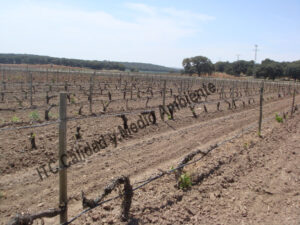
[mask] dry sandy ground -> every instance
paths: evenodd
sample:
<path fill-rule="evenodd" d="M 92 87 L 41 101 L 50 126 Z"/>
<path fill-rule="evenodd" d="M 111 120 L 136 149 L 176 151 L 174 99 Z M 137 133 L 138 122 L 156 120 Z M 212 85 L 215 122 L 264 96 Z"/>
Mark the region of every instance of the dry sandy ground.
<path fill-rule="evenodd" d="M 250 132 L 210 153 L 201 161 L 186 169 L 194 179 L 194 184 L 191 189 L 186 191 L 178 190 L 175 186 L 174 176 L 170 175 L 154 182 L 136 192 L 133 199 L 130 224 L 254 224 L 300 224 L 300 113 L 283 124 L 276 124 L 275 120 L 264 126 L 264 133 L 263 138 L 259 138 L 255 132 Z M 118 218 L 120 210 L 120 199 L 98 208 L 79 219 L 79 224 L 122 224 Z"/>
<path fill-rule="evenodd" d="M 274 118 L 275 113 L 290 110 L 291 98 L 286 98 L 271 102 L 266 102 L 264 109 L 263 138 L 258 138 L 256 130 L 245 134 L 240 138 L 218 148 L 210 153 L 201 161 L 186 169 L 192 176 L 194 184 L 189 191 L 178 190 L 175 186 L 174 175 L 166 176 L 135 192 L 132 205 L 130 224 L 300 224 L 300 218 L 300 140 L 300 114 L 282 124 L 277 123 Z M 231 136 L 251 124 L 257 124 L 257 107 L 205 114 L 201 113 L 198 119 L 191 118 L 190 112 L 182 110 L 175 117 L 175 121 L 159 122 L 158 124 L 148 127 L 127 140 L 119 143 L 117 147 L 112 146 L 73 166 L 68 171 L 69 218 L 82 211 L 81 200 L 81 189 L 85 192 L 89 198 L 95 197 L 102 193 L 103 189 L 112 179 L 122 175 L 129 175 L 132 183 L 143 180 L 157 173 L 159 168 L 165 170 L 177 165 L 184 156 L 194 150 L 208 146 Z M 35 169 L 36 165 L 55 155 L 55 147 L 50 148 L 49 143 L 57 147 L 57 127 L 38 128 L 40 145 L 46 145 L 39 151 L 22 150 L 22 143 L 13 143 L 14 135 L 1 136 L 1 142 L 9 147 L 6 151 L 20 147 L 20 151 L 10 156 L 16 158 L 16 165 L 22 165 L 22 153 L 27 161 L 19 170 L 7 170 L 9 173 L 3 175 L 0 181 L 0 188 L 4 196 L 0 201 L 0 220 L 3 225 L 17 212 L 35 212 L 56 207 L 58 200 L 58 175 L 52 175 L 43 181 L 39 180 Z M 119 219 L 120 201 L 116 200 L 93 210 L 77 220 L 72 224 L 121 224 Z M 120 125 L 115 121 L 106 121 L 98 122 L 95 118 L 80 123 L 84 132 L 84 140 L 90 141 L 106 127 Z M 17 136 L 26 143 L 26 132 L 18 131 Z M 46 224 L 57 224 L 58 218 L 46 219 Z M 68 126 L 73 131 L 76 126 L 76 122 L 71 122 Z M 68 134 L 68 143 L 74 142 L 72 134 Z M 300 102 L 299 96 L 295 102 Z"/>

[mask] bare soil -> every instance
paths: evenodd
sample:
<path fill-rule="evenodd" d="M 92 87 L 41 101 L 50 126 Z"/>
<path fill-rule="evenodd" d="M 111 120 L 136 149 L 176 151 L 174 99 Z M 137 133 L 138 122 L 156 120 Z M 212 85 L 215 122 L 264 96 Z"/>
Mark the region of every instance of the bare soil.
<path fill-rule="evenodd" d="M 263 138 L 259 138 L 256 129 L 245 133 L 242 137 L 218 148 L 205 157 L 202 161 L 186 168 L 193 179 L 194 185 L 187 191 L 177 190 L 174 175 L 166 176 L 135 192 L 132 203 L 130 224 L 300 224 L 300 170 L 299 166 L 300 142 L 300 117 L 298 112 L 292 119 L 286 120 L 282 125 L 274 119 L 275 113 L 287 112 L 291 106 L 291 98 L 287 97 L 271 101 L 265 101 L 264 109 Z M 233 135 L 251 124 L 258 124 L 258 105 L 251 105 L 243 108 L 240 102 L 236 110 L 228 110 L 226 105 L 221 106 L 222 111 L 215 111 L 216 105 L 208 105 L 209 113 L 205 113 L 201 105 L 195 110 L 199 116 L 197 119 L 193 118 L 189 109 L 183 109 L 176 113 L 174 121 L 168 120 L 163 122 L 158 117 L 158 124 L 149 126 L 128 138 L 120 141 L 116 148 L 112 143 L 105 149 L 68 169 L 69 219 L 82 211 L 81 200 L 81 190 L 91 199 L 101 194 L 104 187 L 110 183 L 112 179 L 122 175 L 129 175 L 132 183 L 137 186 L 136 182 L 146 179 L 162 170 L 166 170 L 176 165 L 187 154 L 197 149 L 206 147 Z M 30 150 L 28 138 L 29 130 L 8 131 L 0 133 L 1 171 L 0 189 L 3 196 L 0 201 L 0 220 L 2 225 L 18 212 L 27 212 L 32 213 L 58 206 L 58 174 L 52 174 L 41 182 L 36 170 L 38 166 L 48 163 L 50 159 L 57 159 L 58 133 L 57 124 L 34 129 L 37 136 L 37 150 Z M 121 118 L 93 118 L 68 122 L 68 153 L 77 146 L 81 146 L 98 138 L 102 134 L 116 131 L 116 127 L 121 124 Z M 72 224 L 122 224 L 119 219 L 120 200 L 116 200 L 95 209 L 79 218 Z M 76 142 L 74 135 L 77 126 L 81 126 L 83 139 Z M 45 220 L 46 224 L 58 224 L 58 217 Z M 133 122 L 139 120 L 137 115 L 127 116 Z M 299 95 L 295 102 L 300 102 Z"/>

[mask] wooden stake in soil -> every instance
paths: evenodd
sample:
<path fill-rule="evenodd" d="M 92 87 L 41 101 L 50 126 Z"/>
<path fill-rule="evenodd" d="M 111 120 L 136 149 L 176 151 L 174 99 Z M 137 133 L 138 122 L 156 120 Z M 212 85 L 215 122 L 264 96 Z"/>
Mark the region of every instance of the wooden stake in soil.
<path fill-rule="evenodd" d="M 163 106 L 165 109 L 165 103 L 166 89 L 166 80 L 164 80 L 163 93 Z"/>
<path fill-rule="evenodd" d="M 64 90 L 67 91 L 68 91 L 68 83 L 66 79 L 65 81 Z"/>
<path fill-rule="evenodd" d="M 5 79 L 4 72 L 4 68 L 2 71 L 2 90 L 6 90 Z"/>
<path fill-rule="evenodd" d="M 32 87 L 33 89 L 32 84 L 32 73 L 30 73 L 30 105 L 32 108 L 33 103 L 32 100 Z"/>
<path fill-rule="evenodd" d="M 48 85 L 48 69 L 47 67 L 46 74 L 46 82 Z"/>
<path fill-rule="evenodd" d="M 180 87 L 180 92 L 179 93 L 181 97 L 183 86 L 183 84 L 181 80 Z"/>
<path fill-rule="evenodd" d="M 58 69 L 56 72 L 56 83 L 60 82 L 59 81 L 58 71 Z"/>
<path fill-rule="evenodd" d="M 90 107 L 90 114 L 94 113 L 92 111 L 92 106 L 93 102 L 92 100 L 93 90 L 94 82 L 94 78 L 95 72 L 90 78 L 90 84 L 89 93 Z"/>
<path fill-rule="evenodd" d="M 60 103 L 59 114 L 60 118 L 59 131 L 59 169 L 60 167 L 59 174 L 59 206 L 64 208 L 66 209 L 62 211 L 60 215 L 60 223 L 64 223 L 68 221 L 67 212 L 67 171 L 66 162 L 67 158 L 66 151 L 66 127 L 67 129 L 66 122 L 66 115 L 67 107 L 66 100 L 67 94 L 65 93 L 60 93 Z"/>
<path fill-rule="evenodd" d="M 260 92 L 260 106 L 259 121 L 259 128 L 258 133 L 260 137 L 261 135 L 261 130 L 262 118 L 263 102 L 263 96 L 264 86 L 264 82 L 262 82 Z"/>
<path fill-rule="evenodd" d="M 293 99 L 292 104 L 291 115 L 293 115 L 294 111 L 295 98 L 296 86 L 296 82 L 294 86 Z"/>

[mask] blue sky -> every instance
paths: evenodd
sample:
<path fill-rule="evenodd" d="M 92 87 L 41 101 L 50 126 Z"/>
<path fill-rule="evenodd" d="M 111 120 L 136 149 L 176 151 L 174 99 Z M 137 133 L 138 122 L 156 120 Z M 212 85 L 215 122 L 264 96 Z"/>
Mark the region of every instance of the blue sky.
<path fill-rule="evenodd" d="M 238 53 L 240 59 L 249 60 L 254 59 L 254 44 L 258 45 L 258 62 L 266 58 L 270 58 L 279 61 L 292 61 L 300 59 L 300 0 L 290 0 L 282 1 L 274 0 L 254 0 L 250 1 L 234 0 L 223 1 L 219 0 L 204 1 L 200 0 L 169 0 L 127 1 L 113 0 L 109 1 L 73 0 L 39 0 L 14 0 L 6 1 L 0 0 L 0 53 L 23 53 L 45 55 L 71 58 L 151 63 L 180 68 L 183 58 L 199 55 L 208 56 L 213 62 L 220 61 L 236 61 Z"/>

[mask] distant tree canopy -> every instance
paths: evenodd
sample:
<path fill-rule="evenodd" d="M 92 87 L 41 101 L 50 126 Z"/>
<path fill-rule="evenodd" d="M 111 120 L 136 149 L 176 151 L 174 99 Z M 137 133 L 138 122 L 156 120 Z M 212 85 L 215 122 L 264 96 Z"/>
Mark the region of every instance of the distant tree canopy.
<path fill-rule="evenodd" d="M 293 78 L 294 79 L 299 79 L 300 81 L 300 59 L 299 61 L 291 62 L 293 63 L 288 63 L 285 67 L 285 74 L 289 77 Z"/>
<path fill-rule="evenodd" d="M 67 66 L 76 67 L 83 67 L 93 69 L 99 69 L 116 70 L 120 70 L 124 71 L 125 70 L 125 66 L 119 63 L 115 62 L 106 61 L 86 60 L 60 58 L 45 56 L 32 55 L 24 54 L 0 54 L 0 63 L 7 64 L 51 64 Z"/>
<path fill-rule="evenodd" d="M 195 70 L 192 66 L 191 58 L 185 58 L 182 63 L 184 70 L 184 72 L 190 74 L 191 76 L 194 72 L 195 74 Z"/>
<path fill-rule="evenodd" d="M 48 64 L 61 65 L 65 66 L 87 68 L 101 70 L 101 69 L 110 70 L 120 70 L 122 71 L 127 70 L 137 72 L 137 71 L 156 72 L 166 73 L 175 72 L 179 72 L 180 70 L 175 68 L 171 68 L 147 63 L 121 62 L 102 61 L 92 60 L 82 60 L 76 59 L 60 58 L 45 56 L 34 55 L 28 54 L 0 54 L 0 63 L 5 64 Z"/>
<path fill-rule="evenodd" d="M 206 57 L 202 56 L 198 56 L 194 57 L 188 58 L 184 58 L 182 64 L 184 69 L 184 73 L 191 75 L 195 73 L 199 75 L 206 73 L 210 74 L 212 71 L 225 73 L 236 76 L 245 75 L 251 76 L 254 75 L 257 77 L 268 79 L 272 79 L 284 77 L 287 77 L 295 79 L 300 79 L 300 61 L 288 62 L 277 62 L 273 60 L 269 59 L 263 60 L 261 64 L 255 64 L 253 60 L 249 61 L 241 60 L 230 62 L 219 61 L 214 64 Z"/>
<path fill-rule="evenodd" d="M 166 67 L 164 66 L 156 65 L 148 63 L 144 63 L 126 62 L 118 62 L 125 66 L 125 68 L 131 71 L 137 72 L 138 71 L 156 72 L 165 72 L 170 73 L 177 72 L 181 71 L 179 69 Z"/>
<path fill-rule="evenodd" d="M 256 72 L 256 76 L 259 77 L 267 78 L 275 80 L 274 79 L 276 78 L 284 75 L 284 68 L 282 64 L 269 59 L 266 59 L 262 61 L 261 65 L 259 65 L 257 70 Z"/>
<path fill-rule="evenodd" d="M 216 72 L 225 72 L 225 73 L 238 76 L 242 74 L 252 75 L 253 71 L 254 63 L 254 61 L 250 61 L 240 60 L 232 63 L 228 62 L 222 62 L 220 61 L 215 63 L 214 66 Z"/>
<path fill-rule="evenodd" d="M 254 61 L 250 61 L 240 60 L 238 61 L 236 61 L 232 63 L 232 66 L 233 74 L 238 75 L 244 74 L 251 75 L 252 75 L 252 71 L 253 71 L 252 69 L 254 65 Z"/>
<path fill-rule="evenodd" d="M 196 57 L 186 58 L 184 59 L 182 63 L 185 73 L 191 74 L 195 73 L 199 74 L 197 75 L 199 76 L 203 74 L 210 74 L 214 71 L 214 67 L 212 63 L 207 57 L 201 56 L 194 56 Z"/>

